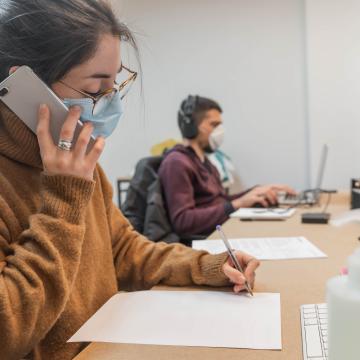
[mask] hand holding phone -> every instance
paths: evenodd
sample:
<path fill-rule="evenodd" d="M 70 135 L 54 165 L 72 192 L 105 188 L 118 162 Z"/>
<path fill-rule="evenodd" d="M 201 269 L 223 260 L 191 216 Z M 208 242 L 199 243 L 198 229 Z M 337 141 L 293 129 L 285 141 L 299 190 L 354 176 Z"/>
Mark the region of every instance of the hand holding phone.
<path fill-rule="evenodd" d="M 87 152 L 87 147 L 89 143 L 93 129 L 93 127 L 90 123 L 86 123 L 83 127 L 71 151 L 63 150 L 54 144 L 50 131 L 50 112 L 47 106 L 44 104 L 39 106 L 39 119 L 37 129 L 37 134 L 45 172 L 49 174 L 58 175 L 70 175 L 92 180 L 95 167 L 98 160 L 103 150 L 105 143 L 104 138 L 100 137 L 96 140 L 90 151 Z M 72 107 L 69 111 L 66 119 L 60 131 L 60 139 L 72 141 L 78 121 L 82 110 L 78 107 Z"/>

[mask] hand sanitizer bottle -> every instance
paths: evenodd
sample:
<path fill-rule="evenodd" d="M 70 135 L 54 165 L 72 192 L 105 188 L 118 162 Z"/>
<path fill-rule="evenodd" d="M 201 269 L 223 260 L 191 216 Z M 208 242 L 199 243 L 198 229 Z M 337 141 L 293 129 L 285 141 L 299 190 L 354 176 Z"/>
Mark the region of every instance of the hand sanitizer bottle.
<path fill-rule="evenodd" d="M 348 275 L 344 276 L 338 276 L 331 279 L 327 282 L 328 325 L 328 360 L 360 360 L 360 247 L 348 259 Z"/>

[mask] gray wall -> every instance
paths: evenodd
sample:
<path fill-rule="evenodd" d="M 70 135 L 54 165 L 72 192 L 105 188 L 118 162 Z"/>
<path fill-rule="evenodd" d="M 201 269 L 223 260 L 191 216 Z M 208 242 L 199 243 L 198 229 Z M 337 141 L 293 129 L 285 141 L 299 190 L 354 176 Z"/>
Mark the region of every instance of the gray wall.
<path fill-rule="evenodd" d="M 327 142 L 330 148 L 329 155 L 329 160 L 324 179 L 325 186 L 339 188 L 349 188 L 350 177 L 360 177 L 360 163 L 358 159 L 360 152 L 360 23 L 360 2 L 356 0 L 319 0 L 315 1 L 307 0 L 306 6 L 309 94 L 310 135 L 311 163 L 311 169 L 312 179 L 316 176 L 317 166 L 319 160 L 321 144 Z"/>
<path fill-rule="evenodd" d="M 357 102 L 360 94 L 359 47 L 355 40 L 360 38 L 359 5 L 357 0 L 270 0 L 225 0 L 221 1 L 197 0 L 170 1 L 166 0 L 113 0 L 119 14 L 137 34 L 142 58 L 143 76 L 142 93 L 139 84 L 125 101 L 126 113 L 120 126 L 109 140 L 101 162 L 114 185 L 116 178 L 130 173 L 139 158 L 148 155 L 152 145 L 168 138 L 180 138 L 176 123 L 176 114 L 180 101 L 189 93 L 211 97 L 219 101 L 224 110 L 224 118 L 227 132 L 224 150 L 232 157 L 244 183 L 249 186 L 258 183 L 285 182 L 299 189 L 313 185 L 322 143 L 326 141 L 330 144 L 329 163 L 325 176 L 326 186 L 348 187 L 349 176 L 360 175 L 359 167 L 353 157 L 360 152 L 357 136 L 359 109 Z M 124 61 L 136 67 L 136 62 L 124 46 L 123 51 Z"/>

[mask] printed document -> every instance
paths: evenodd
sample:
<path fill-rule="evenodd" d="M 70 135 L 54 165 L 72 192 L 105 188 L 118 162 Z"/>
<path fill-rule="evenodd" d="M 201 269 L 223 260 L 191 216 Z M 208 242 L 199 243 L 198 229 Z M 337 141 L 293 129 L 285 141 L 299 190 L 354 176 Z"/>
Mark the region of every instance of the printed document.
<path fill-rule="evenodd" d="M 318 258 L 326 258 L 327 256 L 323 252 L 304 237 L 271 237 L 267 238 L 251 238 L 229 239 L 230 244 L 232 245 L 233 249 L 245 252 L 255 257 L 260 260 L 276 260 L 295 259 Z M 198 240 L 192 242 L 193 249 L 201 250 L 205 250 L 212 254 L 217 254 L 227 251 L 222 240 Z"/>

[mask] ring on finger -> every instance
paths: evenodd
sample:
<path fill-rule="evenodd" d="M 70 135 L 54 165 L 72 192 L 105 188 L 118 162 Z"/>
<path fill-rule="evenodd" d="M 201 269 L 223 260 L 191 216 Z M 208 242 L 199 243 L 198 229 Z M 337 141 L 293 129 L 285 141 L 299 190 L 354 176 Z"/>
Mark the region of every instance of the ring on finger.
<path fill-rule="evenodd" d="M 57 146 L 62 150 L 66 151 L 70 151 L 72 147 L 72 141 L 64 139 L 60 139 Z"/>

